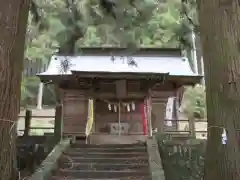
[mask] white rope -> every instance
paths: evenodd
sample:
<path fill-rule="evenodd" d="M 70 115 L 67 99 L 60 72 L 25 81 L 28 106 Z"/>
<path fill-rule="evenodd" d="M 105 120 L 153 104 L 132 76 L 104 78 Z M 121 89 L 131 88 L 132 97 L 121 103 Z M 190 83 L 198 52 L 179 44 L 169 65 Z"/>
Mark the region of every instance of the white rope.
<path fill-rule="evenodd" d="M 221 134 L 222 137 L 221 136 L 222 143 L 222 144 L 226 144 L 227 142 L 227 132 L 225 127 L 221 126 L 209 126 L 208 128 L 207 126 L 207 130 L 211 128 L 218 128 L 223 130 L 222 135 Z"/>
<path fill-rule="evenodd" d="M 12 130 L 13 129 L 17 122 L 18 121 L 16 121 L 5 119 L 0 118 L 0 121 L 4 122 L 8 122 L 13 123 L 9 131 L 10 134 Z"/>

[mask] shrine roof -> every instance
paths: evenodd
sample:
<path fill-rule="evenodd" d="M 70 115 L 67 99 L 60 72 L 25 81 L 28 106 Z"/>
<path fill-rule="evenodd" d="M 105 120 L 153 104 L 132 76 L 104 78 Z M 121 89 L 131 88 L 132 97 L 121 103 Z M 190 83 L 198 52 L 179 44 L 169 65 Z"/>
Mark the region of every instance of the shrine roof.
<path fill-rule="evenodd" d="M 143 74 L 147 73 L 160 74 L 168 74 L 171 76 L 199 76 L 193 72 L 187 59 L 182 57 L 180 49 L 166 49 L 148 48 L 140 49 L 134 53 L 128 54 L 127 49 L 117 48 L 83 48 L 82 53 L 78 55 L 72 56 L 66 55 L 54 55 L 51 59 L 48 67 L 46 71 L 37 75 L 42 76 L 70 75 L 74 72 L 85 72 L 89 73 L 93 72 L 106 73 L 130 73 Z"/>

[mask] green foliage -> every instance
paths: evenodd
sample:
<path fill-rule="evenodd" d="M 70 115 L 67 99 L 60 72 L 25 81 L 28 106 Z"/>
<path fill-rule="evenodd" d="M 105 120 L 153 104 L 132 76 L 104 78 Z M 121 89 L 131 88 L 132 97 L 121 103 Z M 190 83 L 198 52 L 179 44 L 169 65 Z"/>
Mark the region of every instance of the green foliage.
<path fill-rule="evenodd" d="M 53 39 L 49 31 L 46 30 L 42 31 L 39 30 L 39 23 L 37 26 L 33 20 L 33 17 L 30 13 L 29 17 L 27 33 L 26 38 L 26 43 L 25 56 L 27 59 L 35 61 L 35 60 L 48 61 L 52 54 L 55 52 L 58 45 L 57 46 L 56 40 Z"/>
<path fill-rule="evenodd" d="M 182 2 L 182 10 L 181 12 L 183 17 L 185 17 L 185 19 L 192 27 L 196 32 L 198 32 L 199 24 L 197 14 L 197 5 L 196 0 L 181 0 Z"/>
<path fill-rule="evenodd" d="M 201 85 L 198 85 L 193 88 L 194 87 L 190 87 L 186 88 L 185 94 L 184 94 L 182 107 L 183 109 L 183 113 L 185 113 L 189 118 L 191 117 L 202 118 L 206 118 L 206 100 L 205 91 L 205 87 Z"/>
<path fill-rule="evenodd" d="M 133 3 L 127 0 L 121 1 L 116 1 L 113 10 L 114 16 L 104 7 L 100 0 L 44 0 L 45 1 L 35 0 L 35 3 L 39 9 L 38 11 L 41 16 L 41 20 L 37 26 L 32 27 L 31 24 L 35 24 L 35 16 L 31 16 L 29 28 L 32 32 L 34 28 L 38 29 L 43 23 L 48 28 L 43 31 L 45 32 L 37 34 L 41 37 L 36 37 L 35 38 L 37 42 L 47 48 L 49 47 L 49 52 L 54 52 L 59 47 L 60 51 L 71 51 L 71 53 L 77 53 L 82 46 L 117 46 L 131 46 L 170 47 L 179 47 L 190 31 L 191 28 L 182 14 L 182 5 L 181 0 L 165 1 L 154 0 L 132 1 Z M 36 54 L 46 54 L 44 53 L 39 53 L 38 46 L 33 43 L 28 47 L 34 47 L 28 51 L 31 58 Z M 193 11 L 189 8 L 185 8 L 188 12 Z M 40 36 L 44 33 L 44 37 Z M 40 43 L 45 40 L 47 42 Z"/>
<path fill-rule="evenodd" d="M 56 103 L 56 98 L 54 90 L 54 85 L 50 84 L 46 84 L 48 85 L 45 85 L 43 93 L 44 94 L 43 99 L 43 104 L 48 105 L 55 105 Z"/>
<path fill-rule="evenodd" d="M 39 79 L 36 77 L 26 77 L 22 79 L 21 86 L 21 101 L 23 106 L 27 106 L 26 105 L 29 99 L 36 97 L 36 90 L 37 88 L 39 83 Z"/>
<path fill-rule="evenodd" d="M 178 144 L 174 143 L 170 139 L 166 137 L 160 136 L 158 139 L 159 148 L 163 164 L 166 180 L 202 180 L 203 176 L 204 162 L 204 156 L 205 152 L 203 142 L 198 141 L 200 143 L 193 143 L 191 146 L 190 144 L 183 141 L 182 144 Z M 197 140 L 191 140 L 196 142 Z"/>
<path fill-rule="evenodd" d="M 36 77 L 26 77 L 22 79 L 21 88 L 21 104 L 23 107 L 27 107 L 29 105 L 36 105 L 37 103 L 37 97 L 40 80 Z M 55 104 L 55 94 L 53 89 L 53 85 L 45 85 L 43 91 L 44 96 L 43 99 L 43 104 L 51 105 Z"/>

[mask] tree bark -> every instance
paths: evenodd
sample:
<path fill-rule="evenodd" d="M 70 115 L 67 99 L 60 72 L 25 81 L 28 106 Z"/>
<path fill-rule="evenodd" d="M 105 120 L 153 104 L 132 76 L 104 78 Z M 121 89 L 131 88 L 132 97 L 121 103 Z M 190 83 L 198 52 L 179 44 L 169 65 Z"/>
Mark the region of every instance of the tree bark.
<path fill-rule="evenodd" d="M 240 178 L 240 125 L 240 44 L 240 5 L 238 0 L 198 0 L 201 39 L 203 50 L 204 66 L 205 70 L 206 86 L 207 107 L 208 117 L 208 133 L 207 148 L 205 160 L 205 171 L 204 180 L 239 180 Z M 223 129 L 225 128 L 227 132 L 227 144 L 223 145 L 221 141 Z"/>
<path fill-rule="evenodd" d="M 16 155 L 16 128 L 18 115 L 20 108 L 20 85 L 23 65 L 24 47 L 25 38 L 28 15 L 30 0 L 0 0 L 0 68 L 0 180 L 12 180 L 16 179 L 17 172 Z"/>

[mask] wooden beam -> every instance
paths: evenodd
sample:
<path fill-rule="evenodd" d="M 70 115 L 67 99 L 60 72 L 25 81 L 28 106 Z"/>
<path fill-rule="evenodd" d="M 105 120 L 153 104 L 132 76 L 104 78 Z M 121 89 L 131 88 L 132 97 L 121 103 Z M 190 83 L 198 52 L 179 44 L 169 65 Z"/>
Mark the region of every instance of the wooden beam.
<path fill-rule="evenodd" d="M 127 79 L 137 80 L 144 79 L 164 79 L 162 78 L 168 75 L 168 73 L 145 73 L 131 72 L 127 72 L 121 73 L 123 72 L 113 72 L 115 73 L 109 72 L 84 72 L 72 71 L 73 74 L 81 78 L 95 78 L 112 79 L 116 80 Z"/>
<path fill-rule="evenodd" d="M 100 99 L 117 99 L 115 100 L 119 99 L 116 94 L 117 93 L 108 93 L 100 92 L 96 92 L 91 94 L 93 98 Z M 129 93 L 123 98 L 121 99 L 143 99 L 146 94 L 144 93 L 139 92 L 137 93 Z"/>

